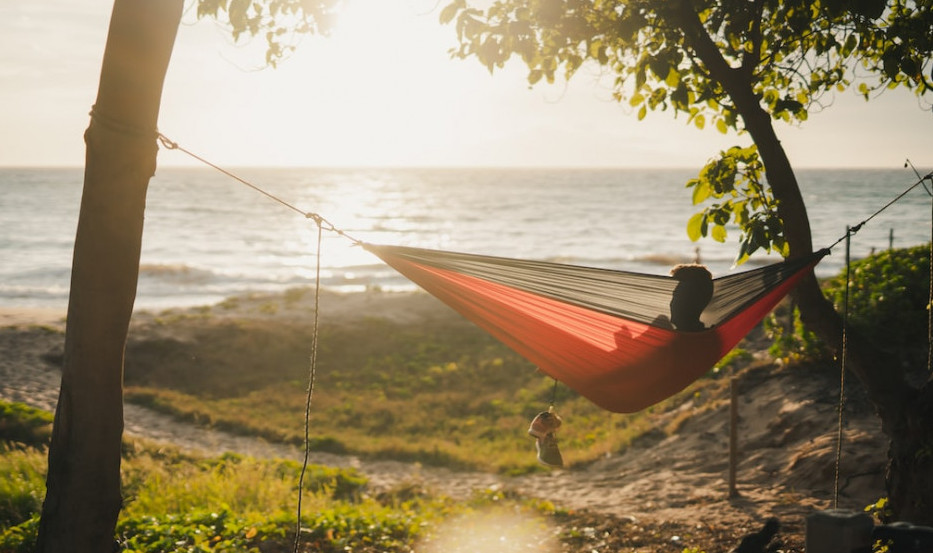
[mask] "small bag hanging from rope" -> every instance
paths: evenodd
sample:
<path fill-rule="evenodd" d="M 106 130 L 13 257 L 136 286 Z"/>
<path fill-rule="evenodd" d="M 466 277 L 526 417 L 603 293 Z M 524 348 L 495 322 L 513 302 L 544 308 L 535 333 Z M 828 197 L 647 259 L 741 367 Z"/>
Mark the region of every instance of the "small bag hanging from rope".
<path fill-rule="evenodd" d="M 540 413 L 533 419 L 527 433 L 536 439 L 537 459 L 544 465 L 555 467 L 563 467 L 563 460 L 558 445 L 556 434 L 557 429 L 561 426 L 562 420 L 555 412 L 552 404 L 548 410 Z"/>

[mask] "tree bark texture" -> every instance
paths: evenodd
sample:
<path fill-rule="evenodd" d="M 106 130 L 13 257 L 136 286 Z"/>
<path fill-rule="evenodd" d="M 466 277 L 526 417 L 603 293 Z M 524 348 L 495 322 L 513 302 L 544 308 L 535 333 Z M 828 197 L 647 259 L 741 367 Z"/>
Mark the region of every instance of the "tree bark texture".
<path fill-rule="evenodd" d="M 103 61 L 97 100 L 90 125 L 85 134 L 86 162 L 83 191 L 75 242 L 60 394 L 54 421 L 47 480 L 47 494 L 42 510 L 37 547 L 37 552 L 112 552 L 114 531 L 121 504 L 120 465 L 123 426 L 122 382 L 124 349 L 136 292 L 146 193 L 156 163 L 157 145 L 156 129 L 163 83 L 182 12 L 183 0 L 115 0 Z"/>
<path fill-rule="evenodd" d="M 933 526 L 933 384 L 928 380 L 920 390 L 907 401 L 891 433 L 892 438 L 888 454 L 888 466 L 885 474 L 886 484 L 889 494 L 889 506 L 896 520 L 902 520 L 926 526 Z"/>

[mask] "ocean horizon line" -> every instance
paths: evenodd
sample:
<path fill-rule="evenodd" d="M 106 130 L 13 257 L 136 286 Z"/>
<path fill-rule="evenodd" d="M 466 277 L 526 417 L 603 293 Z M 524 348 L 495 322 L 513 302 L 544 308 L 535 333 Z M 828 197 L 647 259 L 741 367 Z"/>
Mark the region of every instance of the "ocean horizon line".
<path fill-rule="evenodd" d="M 222 168 L 232 170 L 325 170 L 342 171 L 365 170 L 449 170 L 456 171 L 474 170 L 478 171 L 489 170 L 544 171 L 549 170 L 564 171 L 698 171 L 704 165 L 649 166 L 633 165 L 472 165 L 376 165 L 289 165 L 250 165 L 226 164 L 211 161 Z M 824 166 L 810 165 L 793 166 L 794 171 L 888 171 L 905 168 L 903 162 L 891 166 L 867 165 Z M 85 165 L 54 164 L 42 165 L 26 165 L 0 165 L 0 170 L 84 170 Z M 218 171 L 214 168 L 197 162 L 185 163 L 158 164 L 157 169 L 182 170 L 200 169 L 207 171 Z M 917 168 L 921 173 L 932 169 L 918 166 Z"/>

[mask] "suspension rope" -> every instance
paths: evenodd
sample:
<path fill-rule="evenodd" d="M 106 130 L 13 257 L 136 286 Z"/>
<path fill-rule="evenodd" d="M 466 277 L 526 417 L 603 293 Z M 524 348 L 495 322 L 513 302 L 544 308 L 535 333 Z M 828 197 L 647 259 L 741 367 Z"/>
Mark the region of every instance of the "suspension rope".
<path fill-rule="evenodd" d="M 558 386 L 559 382 L 555 377 L 553 384 L 551 396 L 549 404 L 549 410 L 553 409 L 556 403 L 557 396 L 558 390 Z"/>
<path fill-rule="evenodd" d="M 928 360 L 927 367 L 928 373 L 933 373 L 933 225 L 931 225 L 930 260 L 930 287 L 927 306 L 928 316 Z M 905 167 L 909 166 L 921 181 L 930 180 L 931 188 L 927 188 L 926 184 L 923 185 L 925 191 L 933 198 L 933 172 L 923 177 L 922 178 L 916 168 L 909 159 L 905 159 Z M 933 221 L 933 202 L 931 202 L 931 221 Z"/>
<path fill-rule="evenodd" d="M 918 180 L 904 191 L 868 217 L 852 227 L 847 229 L 846 234 L 838 239 L 826 249 L 832 249 L 841 242 L 848 239 L 852 235 L 856 233 L 866 224 L 889 207 L 900 200 L 915 188 L 922 185 L 927 194 L 932 193 L 926 189 L 925 180 L 930 179 L 933 181 L 933 171 L 924 176 L 918 176 Z"/>
<path fill-rule="evenodd" d="M 315 255 L 314 311 L 312 327 L 312 340 L 310 357 L 307 393 L 305 407 L 304 430 L 304 455 L 298 485 L 298 496 L 296 514 L 297 523 L 294 547 L 294 553 L 298 553 L 301 532 L 302 499 L 304 487 L 304 479 L 308 468 L 310 453 L 310 429 L 311 407 L 315 381 L 319 332 L 319 308 L 321 273 L 322 226 L 318 223 L 317 242 L 317 247 Z"/>
<path fill-rule="evenodd" d="M 302 502 L 305 478 L 309 464 L 311 449 L 310 431 L 311 409 L 315 380 L 319 338 L 319 315 L 321 284 L 321 253 L 324 230 L 332 231 L 348 239 L 356 245 L 361 245 L 361 241 L 340 230 L 319 214 L 305 211 L 233 173 L 184 148 L 161 133 L 157 133 L 157 138 L 160 144 L 170 150 L 177 150 L 266 196 L 270 199 L 314 221 L 317 227 L 317 234 L 315 258 L 314 296 L 314 312 L 312 326 L 312 336 L 304 419 L 304 448 L 302 466 L 299 476 L 296 515 L 296 532 L 293 552 L 298 553 L 300 545 L 302 519 Z"/>
<path fill-rule="evenodd" d="M 846 267 L 843 315 L 842 341 L 840 371 L 840 385 L 838 405 L 837 442 L 836 446 L 835 459 L 833 506 L 834 510 L 838 508 L 839 485 L 842 450 L 845 400 L 845 377 L 847 354 L 847 336 L 849 308 L 850 274 L 851 261 L 850 254 L 851 237 L 854 232 L 847 227 L 846 239 L 845 262 Z"/>
<path fill-rule="evenodd" d="M 158 140 L 166 149 L 179 151 L 260 193 L 272 200 L 314 221 L 321 229 L 333 232 L 348 239 L 356 245 L 361 245 L 362 241 L 353 237 L 339 228 L 319 214 L 312 212 L 307 212 L 239 176 L 182 147 L 160 132 L 157 136 Z"/>

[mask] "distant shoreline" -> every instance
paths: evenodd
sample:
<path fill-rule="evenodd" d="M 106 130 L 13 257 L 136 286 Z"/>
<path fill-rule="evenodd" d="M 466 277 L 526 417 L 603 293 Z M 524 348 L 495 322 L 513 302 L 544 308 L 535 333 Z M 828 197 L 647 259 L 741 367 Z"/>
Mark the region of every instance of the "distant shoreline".
<path fill-rule="evenodd" d="M 19 326 L 26 326 L 63 325 L 66 317 L 66 308 L 18 307 L 0 306 L 0 327 Z"/>

